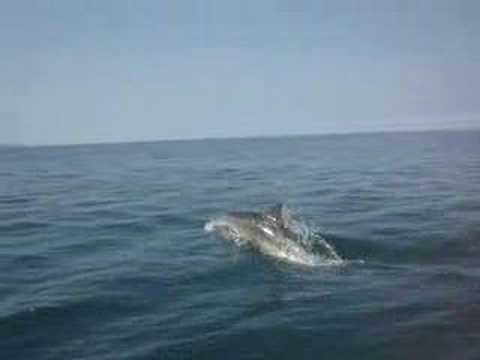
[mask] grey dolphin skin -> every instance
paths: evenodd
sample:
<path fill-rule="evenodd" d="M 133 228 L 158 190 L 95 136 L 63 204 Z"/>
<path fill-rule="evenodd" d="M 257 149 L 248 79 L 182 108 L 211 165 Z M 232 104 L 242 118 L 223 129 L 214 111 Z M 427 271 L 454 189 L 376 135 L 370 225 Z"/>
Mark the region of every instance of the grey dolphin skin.
<path fill-rule="evenodd" d="M 281 241 L 283 237 L 291 236 L 293 234 L 287 234 L 288 229 L 286 212 L 283 204 L 278 204 L 262 212 L 251 212 L 234 211 L 227 213 L 227 218 L 237 229 L 237 231 L 245 233 L 243 235 L 250 239 L 252 245 L 256 245 L 256 242 L 262 242 L 266 241 L 271 242 L 277 242 Z"/>
<path fill-rule="evenodd" d="M 266 254 L 281 258 L 292 259 L 298 259 L 298 262 L 309 262 L 312 255 L 299 240 L 300 234 L 292 230 L 291 226 L 293 220 L 287 208 L 281 203 L 260 212 L 242 211 L 232 211 L 220 218 L 207 224 L 205 228 L 218 234 L 224 238 L 240 244 L 246 244 L 259 251 Z"/>

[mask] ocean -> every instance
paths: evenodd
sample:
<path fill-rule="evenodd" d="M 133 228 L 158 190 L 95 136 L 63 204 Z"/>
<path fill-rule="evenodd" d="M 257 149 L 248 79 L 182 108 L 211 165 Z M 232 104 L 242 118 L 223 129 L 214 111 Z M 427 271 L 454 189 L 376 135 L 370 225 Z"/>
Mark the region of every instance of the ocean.
<path fill-rule="evenodd" d="M 0 147 L 0 359 L 457 359 L 480 359 L 480 131 L 471 130 L 284 137 L 39 147 Z M 232 210 L 255 211 L 280 203 L 285 204 L 327 242 L 344 261 L 333 264 L 303 265 L 285 261 L 223 239 L 205 231 L 205 223 Z"/>

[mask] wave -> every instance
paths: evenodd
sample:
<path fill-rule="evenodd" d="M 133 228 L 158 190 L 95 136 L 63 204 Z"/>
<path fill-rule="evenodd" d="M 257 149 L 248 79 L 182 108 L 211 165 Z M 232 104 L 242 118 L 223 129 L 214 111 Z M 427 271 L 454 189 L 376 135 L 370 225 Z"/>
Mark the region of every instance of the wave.
<path fill-rule="evenodd" d="M 21 232 L 36 231 L 41 230 L 48 227 L 52 225 L 50 222 L 32 220 L 16 219 L 9 222 L 4 222 L 0 223 L 0 232 L 5 233 L 14 233 Z"/>

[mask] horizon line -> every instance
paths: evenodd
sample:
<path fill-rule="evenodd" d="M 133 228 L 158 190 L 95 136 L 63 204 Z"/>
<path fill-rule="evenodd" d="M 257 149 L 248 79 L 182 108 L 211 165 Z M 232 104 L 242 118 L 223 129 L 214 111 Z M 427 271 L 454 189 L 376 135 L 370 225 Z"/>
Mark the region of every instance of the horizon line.
<path fill-rule="evenodd" d="M 142 144 L 162 142 L 178 142 L 201 141 L 245 140 L 252 139 L 270 139 L 283 138 L 306 137 L 337 136 L 366 135 L 384 134 L 407 133 L 446 132 L 480 131 L 480 125 L 478 126 L 454 127 L 436 128 L 414 129 L 372 130 L 360 130 L 341 132 L 343 131 L 337 131 L 318 133 L 274 134 L 259 135 L 221 136 L 190 137 L 184 138 L 147 139 L 143 140 L 128 140 L 98 141 L 71 143 L 57 143 L 35 144 L 9 143 L 0 143 L 0 147 L 20 147 L 27 148 L 50 147 L 88 146 L 91 145 L 109 145 L 132 144 Z"/>

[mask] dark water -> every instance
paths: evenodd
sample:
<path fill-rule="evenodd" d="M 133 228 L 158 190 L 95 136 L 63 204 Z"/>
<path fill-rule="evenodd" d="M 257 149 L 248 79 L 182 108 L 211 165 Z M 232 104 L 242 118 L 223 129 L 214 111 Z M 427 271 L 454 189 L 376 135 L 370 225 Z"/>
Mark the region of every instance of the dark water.
<path fill-rule="evenodd" d="M 278 138 L 274 139 L 220 140 L 84 146 L 0 149 L 0 359 L 314 359 L 480 359 L 480 131 Z M 283 200 L 320 228 L 323 236 L 344 259 L 364 259 L 341 266 L 307 268 L 280 262 L 205 234 L 204 225 L 209 218 L 231 209 L 257 209 Z"/>

